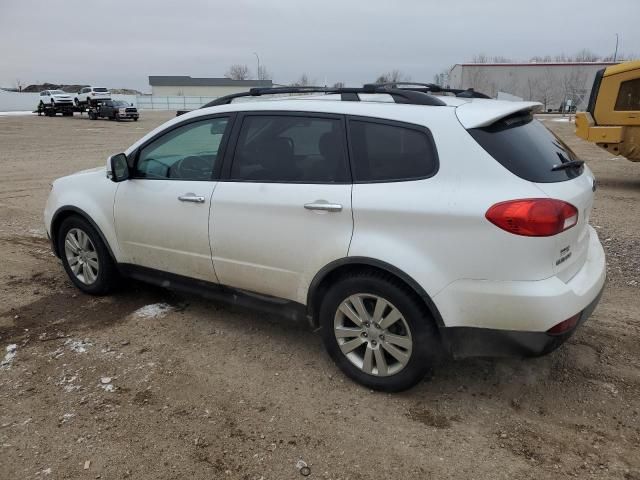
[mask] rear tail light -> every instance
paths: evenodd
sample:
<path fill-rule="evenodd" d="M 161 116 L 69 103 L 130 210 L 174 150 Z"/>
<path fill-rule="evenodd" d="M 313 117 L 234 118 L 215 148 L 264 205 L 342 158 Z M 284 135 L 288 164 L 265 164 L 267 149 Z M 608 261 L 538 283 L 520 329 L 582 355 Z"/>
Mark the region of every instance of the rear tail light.
<path fill-rule="evenodd" d="M 536 237 L 554 236 L 576 225 L 578 218 L 578 210 L 572 205 L 562 200 L 539 198 L 506 201 L 498 203 L 489 208 L 485 215 L 488 220 L 505 231 L 518 235 Z"/>
<path fill-rule="evenodd" d="M 577 324 L 579 320 L 581 313 L 579 313 L 566 320 L 557 324 L 548 330 L 547 329 L 547 333 L 554 335 L 562 334 L 573 329 Z"/>

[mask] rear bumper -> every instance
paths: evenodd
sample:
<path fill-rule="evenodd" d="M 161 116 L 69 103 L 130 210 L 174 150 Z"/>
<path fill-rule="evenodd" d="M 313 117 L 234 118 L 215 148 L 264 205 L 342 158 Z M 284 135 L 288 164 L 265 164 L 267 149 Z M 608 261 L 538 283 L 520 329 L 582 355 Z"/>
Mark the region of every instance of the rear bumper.
<path fill-rule="evenodd" d="M 581 312 L 579 320 L 575 327 L 568 331 L 558 335 L 554 335 L 543 332 L 532 332 L 470 327 L 458 327 L 442 328 L 441 333 L 445 349 L 455 358 L 480 357 L 532 357 L 544 355 L 551 352 L 559 347 L 568 340 L 583 323 L 589 318 L 599 302 L 604 288 L 603 288 L 592 302 Z"/>
<path fill-rule="evenodd" d="M 540 355 L 551 351 L 569 338 L 578 326 L 586 320 L 597 304 L 603 289 L 606 277 L 606 267 L 604 251 L 593 228 L 589 227 L 589 245 L 587 257 L 581 269 L 569 280 L 565 282 L 555 276 L 540 281 L 510 281 L 460 280 L 452 283 L 432 299 L 442 317 L 444 325 L 441 329 L 443 339 L 450 352 L 457 357 L 471 356 Z M 580 313 L 578 324 L 572 330 L 559 335 L 551 335 L 546 333 L 550 328 Z"/>

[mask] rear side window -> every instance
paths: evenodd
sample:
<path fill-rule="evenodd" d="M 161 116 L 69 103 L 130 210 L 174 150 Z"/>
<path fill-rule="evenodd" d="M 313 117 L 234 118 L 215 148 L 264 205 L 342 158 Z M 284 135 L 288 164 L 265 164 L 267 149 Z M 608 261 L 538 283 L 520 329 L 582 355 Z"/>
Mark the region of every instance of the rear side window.
<path fill-rule="evenodd" d="M 236 148 L 229 178 L 234 180 L 259 182 L 328 183 L 345 183 L 350 181 L 345 151 L 345 137 L 341 119 L 283 115 L 246 115 L 243 121 Z"/>
<path fill-rule="evenodd" d="M 93 88 L 94 92 L 105 92 L 109 91 L 105 88 L 97 87 L 99 88 Z"/>
<path fill-rule="evenodd" d="M 354 182 L 379 182 L 423 179 L 432 176 L 437 171 L 438 161 L 435 146 L 431 136 L 426 129 L 416 128 L 400 124 L 383 122 L 351 119 L 349 125 Z"/>
<path fill-rule="evenodd" d="M 621 82 L 617 100 L 616 98 L 615 110 L 620 111 L 640 111 L 640 78 Z"/>
<path fill-rule="evenodd" d="M 535 183 L 549 183 L 565 181 L 579 176 L 584 168 L 569 168 L 555 171 L 551 170 L 556 165 L 577 159 L 575 155 L 567 145 L 529 114 L 525 115 L 520 114 L 504 118 L 487 127 L 472 129 L 468 130 L 472 137 L 497 161 L 511 172 L 521 178 Z"/>

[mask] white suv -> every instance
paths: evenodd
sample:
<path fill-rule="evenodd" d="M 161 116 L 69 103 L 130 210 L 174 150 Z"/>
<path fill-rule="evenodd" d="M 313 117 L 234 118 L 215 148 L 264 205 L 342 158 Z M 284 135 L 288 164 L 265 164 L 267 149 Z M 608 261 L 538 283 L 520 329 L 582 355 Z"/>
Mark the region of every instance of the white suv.
<path fill-rule="evenodd" d="M 55 107 L 66 106 L 73 107 L 73 101 L 71 95 L 61 90 L 47 90 L 40 92 L 40 106 L 48 106 Z"/>
<path fill-rule="evenodd" d="M 101 87 L 92 87 L 88 86 L 80 89 L 76 96 L 75 101 L 76 106 L 84 105 L 85 104 L 90 106 L 97 101 L 111 100 L 111 92 L 107 88 Z"/>
<path fill-rule="evenodd" d="M 260 304 L 288 315 L 305 317 L 320 328 L 328 353 L 348 376 L 371 388 L 396 392 L 414 385 L 443 353 L 456 357 L 546 354 L 563 343 L 594 310 L 605 281 L 605 256 L 595 231 L 588 223 L 595 190 L 594 176 L 567 146 L 531 116 L 540 104 L 430 95 L 424 91 L 372 86 L 359 89 L 332 89 L 319 96 L 276 98 L 232 103 L 237 94 L 215 101 L 213 105 L 172 119 L 108 161 L 107 166 L 55 180 L 45 210 L 46 228 L 71 280 L 82 292 L 105 295 L 122 275 L 248 305 Z M 260 96 L 272 91 L 255 90 L 246 96 Z"/>

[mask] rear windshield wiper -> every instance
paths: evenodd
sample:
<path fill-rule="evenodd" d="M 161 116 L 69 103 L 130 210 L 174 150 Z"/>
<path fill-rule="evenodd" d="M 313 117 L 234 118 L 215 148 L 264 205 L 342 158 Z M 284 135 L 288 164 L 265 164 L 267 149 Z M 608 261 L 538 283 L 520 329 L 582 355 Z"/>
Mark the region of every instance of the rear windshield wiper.
<path fill-rule="evenodd" d="M 566 169 L 571 168 L 579 168 L 583 166 L 585 162 L 582 160 L 573 160 L 554 165 L 551 169 L 551 171 L 557 171 Z"/>

